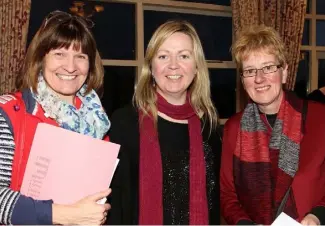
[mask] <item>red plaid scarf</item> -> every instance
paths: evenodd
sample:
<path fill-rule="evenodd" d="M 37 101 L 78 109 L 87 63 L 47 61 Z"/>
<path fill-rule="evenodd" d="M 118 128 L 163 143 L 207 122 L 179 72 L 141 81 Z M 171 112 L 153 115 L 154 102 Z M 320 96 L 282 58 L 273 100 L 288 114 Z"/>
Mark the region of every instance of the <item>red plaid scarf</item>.
<path fill-rule="evenodd" d="M 162 163 L 158 135 L 151 116 L 144 115 L 141 111 L 139 115 L 140 123 L 140 165 L 139 214 L 139 224 L 163 224 L 163 180 Z M 184 120 L 188 120 L 190 147 L 190 158 L 189 163 L 190 169 L 189 176 L 190 180 L 189 197 L 189 207 L 190 215 L 189 223 L 197 225 L 208 224 L 208 206 L 206 190 L 206 173 L 204 155 L 203 150 L 200 119 L 196 114 L 189 102 L 188 97 L 185 105 L 177 106 L 169 104 L 161 95 L 157 94 L 157 103 L 158 111 L 163 113 L 174 119 Z"/>
<path fill-rule="evenodd" d="M 298 168 L 300 144 L 303 136 L 302 131 L 302 108 L 303 102 L 290 93 L 284 93 L 279 111 L 271 133 L 267 126 L 267 119 L 259 111 L 256 103 L 249 103 L 245 109 L 241 119 L 239 132 L 237 139 L 236 148 L 234 154 L 234 181 L 239 201 L 246 212 L 256 224 L 271 224 L 274 220 L 278 208 L 286 192 L 290 186 L 294 176 Z M 294 193 L 290 193 L 285 210 L 284 211 L 296 219 L 297 215 L 293 194 Z"/>

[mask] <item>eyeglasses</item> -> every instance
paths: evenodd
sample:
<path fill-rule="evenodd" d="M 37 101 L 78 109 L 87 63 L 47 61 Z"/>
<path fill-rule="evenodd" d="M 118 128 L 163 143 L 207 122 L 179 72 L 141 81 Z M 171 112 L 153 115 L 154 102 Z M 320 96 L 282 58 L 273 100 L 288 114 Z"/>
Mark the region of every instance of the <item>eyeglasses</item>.
<path fill-rule="evenodd" d="M 268 65 L 266 66 L 265 66 L 259 69 L 251 69 L 243 70 L 241 74 L 241 76 L 245 78 L 252 77 L 256 76 L 257 75 L 257 71 L 261 70 L 264 74 L 268 74 L 273 73 L 277 71 L 279 71 L 277 70 L 283 66 L 281 65 Z"/>
<path fill-rule="evenodd" d="M 44 27 L 46 27 L 49 22 L 53 20 L 61 22 L 67 21 L 73 19 L 74 19 L 80 22 L 85 24 L 86 26 L 86 27 L 90 28 L 94 27 L 95 23 L 91 20 L 90 19 L 75 15 L 72 15 L 66 12 L 61 11 L 57 10 L 47 14 L 49 15 L 45 18 L 45 22 Z"/>

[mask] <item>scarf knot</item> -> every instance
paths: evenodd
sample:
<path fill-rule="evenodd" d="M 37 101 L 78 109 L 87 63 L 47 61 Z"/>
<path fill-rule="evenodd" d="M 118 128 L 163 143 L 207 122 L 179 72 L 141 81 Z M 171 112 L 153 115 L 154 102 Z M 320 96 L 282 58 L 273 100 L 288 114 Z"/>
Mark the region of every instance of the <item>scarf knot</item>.
<path fill-rule="evenodd" d="M 110 127 L 110 122 L 107 115 L 104 110 L 102 106 L 99 98 L 95 91 L 91 90 L 89 94 L 85 95 L 87 88 L 85 84 L 76 95 L 80 99 L 82 103 L 80 108 L 78 109 L 74 106 L 64 101 L 55 93 L 50 89 L 44 79 L 41 73 L 38 78 L 37 90 L 37 94 L 32 92 L 33 96 L 43 109 L 47 117 L 54 119 L 62 128 L 76 132 L 96 138 L 103 139 Z"/>
<path fill-rule="evenodd" d="M 185 120 L 190 118 L 196 116 L 196 114 L 191 105 L 189 100 L 189 96 L 187 94 L 186 101 L 183 105 L 173 105 L 169 103 L 158 93 L 157 94 L 157 107 L 159 112 L 163 113 L 172 118 L 179 120 Z"/>

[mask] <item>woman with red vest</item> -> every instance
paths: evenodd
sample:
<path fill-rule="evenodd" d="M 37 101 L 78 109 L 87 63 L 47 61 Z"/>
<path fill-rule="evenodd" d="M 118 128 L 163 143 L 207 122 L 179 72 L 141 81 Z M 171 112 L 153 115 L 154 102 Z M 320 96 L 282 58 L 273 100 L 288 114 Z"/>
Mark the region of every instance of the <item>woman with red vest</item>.
<path fill-rule="evenodd" d="M 104 139 L 110 126 L 110 122 L 102 106 L 96 91 L 101 88 L 103 81 L 103 69 L 94 39 L 89 28 L 90 22 L 82 18 L 62 12 L 57 11 L 49 14 L 34 37 L 29 47 L 19 76 L 17 80 L 17 87 L 20 91 L 11 95 L 0 96 L 0 209 L 0 224 L 101 224 L 105 222 L 109 204 L 97 204 L 97 201 L 109 195 L 110 190 L 105 191 L 86 197 L 72 205 L 58 205 L 49 200 L 35 200 L 19 193 L 26 165 L 37 124 L 41 122 L 61 127 L 72 131 L 91 136 L 98 139 Z"/>
<path fill-rule="evenodd" d="M 232 48 L 233 55 L 241 72 L 241 81 L 250 99 L 244 110 L 230 118 L 224 127 L 223 148 L 222 152 L 220 181 L 221 189 L 221 207 L 223 215 L 228 224 L 246 225 L 250 224 L 269 225 L 283 212 L 304 225 L 325 225 L 325 105 L 314 102 L 301 100 L 293 93 L 284 91 L 283 86 L 288 79 L 288 62 L 284 45 L 278 33 L 272 28 L 262 25 L 252 27 L 240 33 Z"/>

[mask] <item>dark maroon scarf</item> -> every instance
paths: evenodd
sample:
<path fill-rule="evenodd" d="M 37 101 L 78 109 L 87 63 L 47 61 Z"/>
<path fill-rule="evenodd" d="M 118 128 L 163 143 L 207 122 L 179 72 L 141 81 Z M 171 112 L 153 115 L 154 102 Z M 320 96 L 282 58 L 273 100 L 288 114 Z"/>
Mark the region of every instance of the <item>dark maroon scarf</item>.
<path fill-rule="evenodd" d="M 139 169 L 140 173 L 139 202 L 139 224 L 159 225 L 163 224 L 163 178 L 162 163 L 158 135 L 152 117 L 148 115 L 144 116 L 142 112 L 139 113 L 140 127 L 140 164 Z M 157 103 L 158 111 L 172 118 L 180 120 L 188 120 L 189 137 L 190 145 L 190 160 L 189 164 L 190 168 L 189 175 L 190 186 L 189 191 L 189 223 L 197 225 L 208 225 L 208 206 L 206 190 L 206 173 L 201 130 L 201 123 L 199 118 L 196 114 L 189 102 L 188 97 L 185 104 L 180 106 L 171 105 L 160 95 L 157 92 Z"/>
<path fill-rule="evenodd" d="M 236 191 L 239 201 L 243 208 L 253 221 L 258 224 L 268 225 L 273 222 L 278 208 L 286 192 L 292 183 L 294 176 L 298 169 L 300 145 L 303 136 L 302 127 L 302 114 L 303 102 L 290 93 L 284 93 L 280 108 L 272 130 L 270 131 L 266 117 L 260 113 L 256 104 L 251 102 L 246 107 L 242 116 L 238 133 L 233 165 L 234 173 L 234 180 Z M 285 212 L 294 218 L 297 217 L 296 208 L 292 191 L 286 204 Z"/>

